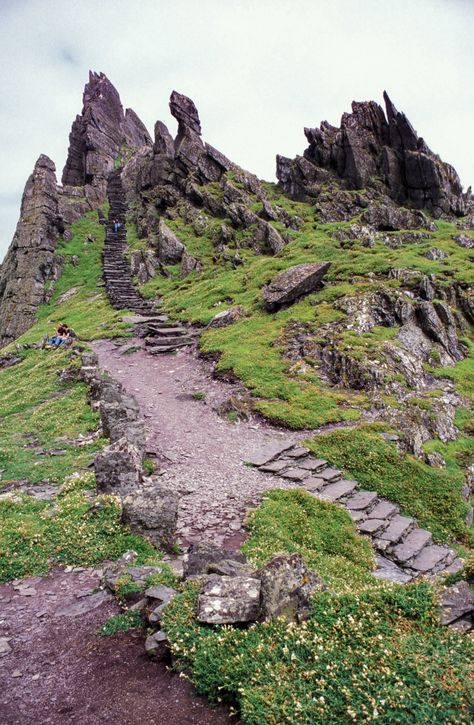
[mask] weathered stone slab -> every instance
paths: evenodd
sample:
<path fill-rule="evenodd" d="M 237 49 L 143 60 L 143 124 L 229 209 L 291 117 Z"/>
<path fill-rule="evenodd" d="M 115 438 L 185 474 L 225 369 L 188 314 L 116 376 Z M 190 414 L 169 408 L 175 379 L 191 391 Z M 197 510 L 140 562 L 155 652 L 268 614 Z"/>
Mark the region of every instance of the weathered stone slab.
<path fill-rule="evenodd" d="M 404 535 L 408 534 L 415 524 L 414 519 L 396 514 L 391 520 L 388 526 L 380 536 L 381 539 L 394 544 L 398 542 Z"/>
<path fill-rule="evenodd" d="M 12 649 L 12 648 L 9 643 L 10 638 L 2 637 L 0 639 L 0 658 L 5 656 L 11 653 Z"/>
<path fill-rule="evenodd" d="M 449 625 L 458 620 L 467 616 L 465 615 L 471 615 L 471 627 L 473 626 L 472 615 L 474 612 L 474 595 L 466 581 L 462 581 L 446 589 L 440 598 L 441 610 L 441 615 L 440 619 L 442 625 Z"/>
<path fill-rule="evenodd" d="M 319 498 L 330 501 L 335 501 L 351 493 L 357 486 L 357 482 L 345 480 L 340 480 L 340 481 L 326 485 L 319 495 Z"/>
<path fill-rule="evenodd" d="M 379 579 L 396 582 L 403 584 L 412 580 L 412 576 L 405 572 L 392 561 L 380 555 L 376 555 L 375 559 L 376 559 L 377 568 L 374 572 L 374 576 Z"/>
<path fill-rule="evenodd" d="M 340 470 L 332 468 L 326 468 L 319 472 L 318 471 L 318 476 L 326 481 L 330 482 L 340 479 L 342 474 Z"/>
<path fill-rule="evenodd" d="M 287 453 L 286 455 L 291 458 L 301 458 L 309 454 L 310 452 L 311 451 L 307 448 L 303 447 L 297 447 Z"/>
<path fill-rule="evenodd" d="M 315 592 L 325 590 L 326 586 L 318 575 L 307 568 L 300 553 L 277 555 L 257 573 L 261 581 L 261 618 L 265 621 L 279 617 L 283 617 L 292 622 L 301 622 L 308 618 L 310 609 L 310 598 Z"/>
<path fill-rule="evenodd" d="M 281 471 L 279 475 L 290 480 L 301 481 L 310 476 L 310 472 L 304 469 L 297 467 L 293 467 L 295 468 L 290 468 L 286 470 Z"/>
<path fill-rule="evenodd" d="M 162 630 L 160 630 L 147 637 L 145 644 L 145 650 L 148 656 L 157 659 L 161 659 L 168 655 L 168 641 L 166 633 Z"/>
<path fill-rule="evenodd" d="M 283 470 L 291 465 L 289 461 L 276 460 L 259 467 L 261 471 L 266 472 L 273 473 L 277 473 Z"/>
<path fill-rule="evenodd" d="M 449 548 L 437 545 L 431 545 L 423 548 L 419 555 L 410 563 L 410 567 L 416 571 L 423 573 L 431 571 L 437 567 L 453 553 Z"/>
<path fill-rule="evenodd" d="M 266 464 L 272 461 L 284 452 L 294 447 L 294 442 L 287 440 L 285 441 L 275 441 L 268 444 L 247 456 L 244 460 L 244 462 L 258 467 Z"/>
<path fill-rule="evenodd" d="M 232 577 L 211 575 L 201 589 L 198 597 L 197 618 L 199 622 L 213 624 L 230 624 L 256 621 L 259 615 L 261 583 L 259 579 L 248 577 Z"/>
<path fill-rule="evenodd" d="M 265 308 L 270 311 L 274 311 L 283 305 L 291 303 L 300 297 L 313 291 L 318 287 L 324 275 L 330 267 L 331 262 L 324 262 L 320 263 L 310 263 L 297 265 L 285 270 L 277 275 L 264 289 L 262 297 Z"/>
<path fill-rule="evenodd" d="M 392 554 L 396 560 L 403 563 L 419 554 L 425 546 L 431 543 L 432 539 L 431 533 L 418 527 L 408 534 L 404 540 L 393 549 Z"/>
<path fill-rule="evenodd" d="M 399 513 L 399 507 L 388 500 L 380 499 L 373 509 L 369 512 L 369 518 L 387 519 L 398 513 Z"/>
<path fill-rule="evenodd" d="M 108 592 L 102 591 L 83 598 L 54 612 L 54 617 L 71 617 L 82 616 L 95 609 L 112 600 L 112 597 Z"/>
<path fill-rule="evenodd" d="M 310 476 L 304 480 L 304 485 L 305 489 L 312 493 L 319 491 L 323 486 L 326 482 L 322 479 L 314 476 Z"/>
<path fill-rule="evenodd" d="M 317 459 L 310 457 L 307 459 L 302 461 L 298 461 L 298 467 L 312 471 L 319 471 L 323 470 L 327 463 L 324 459 Z"/>
<path fill-rule="evenodd" d="M 239 565 L 246 566 L 246 558 L 241 552 L 232 552 L 219 547 L 212 543 L 207 541 L 203 541 L 196 544 L 192 544 L 189 548 L 183 559 L 183 574 L 185 579 L 196 576 L 211 574 L 211 568 L 218 564 L 225 562 L 228 566 L 232 561 L 235 566 Z"/>
<path fill-rule="evenodd" d="M 368 491 L 358 491 L 345 502 L 346 507 L 352 510 L 363 510 L 374 504 L 378 499 L 377 493 Z"/>
<path fill-rule="evenodd" d="M 389 523 L 384 519 L 379 519 L 371 518 L 361 521 L 358 525 L 358 529 L 361 533 L 372 534 L 379 531 Z"/>

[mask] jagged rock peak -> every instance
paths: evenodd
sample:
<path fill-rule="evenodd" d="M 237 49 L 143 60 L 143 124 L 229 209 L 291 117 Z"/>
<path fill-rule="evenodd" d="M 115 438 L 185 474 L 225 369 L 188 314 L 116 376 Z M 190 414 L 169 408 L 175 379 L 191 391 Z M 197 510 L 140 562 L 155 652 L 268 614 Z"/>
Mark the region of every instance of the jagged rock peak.
<path fill-rule="evenodd" d="M 460 181 L 455 169 L 433 153 L 415 130 L 405 115 L 398 111 L 386 92 L 384 92 L 386 115 L 380 105 L 373 101 L 352 103 L 352 113 L 343 113 L 339 129 L 324 121 L 319 128 L 304 128 L 309 145 L 302 156 L 293 160 L 277 155 L 277 176 L 285 191 L 296 198 L 310 200 L 318 196 L 318 190 L 322 184 L 336 177 L 345 188 L 358 189 L 374 187 L 398 203 L 408 203 L 419 209 L 427 208 L 436 215 L 445 214 L 465 215 L 469 202 L 469 194 L 463 195 Z"/>
<path fill-rule="evenodd" d="M 66 186 L 93 186 L 97 188 L 97 197 L 99 202 L 105 199 L 107 174 L 114 168 L 115 161 L 124 146 L 151 146 L 152 142 L 147 130 L 133 110 L 129 109 L 124 113 L 118 91 L 104 74 L 90 71 L 89 80 L 84 89 L 82 114 L 78 115 L 72 125 L 69 141 L 68 157 L 62 175 L 62 183 Z"/>
<path fill-rule="evenodd" d="M 169 105 L 172 116 L 177 120 L 179 125 L 178 130 L 178 136 L 187 129 L 201 136 L 201 126 L 198 111 L 193 101 L 188 97 L 174 90 L 171 95 Z"/>
<path fill-rule="evenodd" d="M 38 306 L 47 299 L 45 283 L 56 279 L 59 271 L 59 262 L 54 253 L 59 235 L 63 230 L 62 220 L 59 214 L 57 186 L 54 162 L 48 157 L 42 154 L 38 159 L 31 174 L 26 183 L 22 199 L 20 217 L 13 239 L 1 268 L 0 277 L 0 347 L 6 345 L 27 330 L 34 321 Z"/>

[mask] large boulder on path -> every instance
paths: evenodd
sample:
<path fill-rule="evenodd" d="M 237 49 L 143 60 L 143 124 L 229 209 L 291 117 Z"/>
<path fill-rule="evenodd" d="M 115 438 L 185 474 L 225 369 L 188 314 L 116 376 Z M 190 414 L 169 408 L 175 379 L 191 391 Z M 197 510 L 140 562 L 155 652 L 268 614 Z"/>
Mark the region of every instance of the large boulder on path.
<path fill-rule="evenodd" d="M 258 619 L 260 604 L 260 581 L 252 577 L 234 577 L 213 575 L 209 577 L 202 587 L 198 596 L 197 615 L 198 622 L 212 624 L 232 624 L 253 622 Z"/>
<path fill-rule="evenodd" d="M 158 232 L 158 257 L 161 262 L 165 264 L 172 264 L 179 263 L 182 259 L 185 247 L 179 240 L 172 230 L 167 226 L 163 219 L 160 218 Z"/>
<path fill-rule="evenodd" d="M 310 263 L 298 265 L 285 270 L 276 276 L 264 289 L 262 297 L 265 308 L 269 311 L 274 311 L 280 307 L 291 303 L 301 297 L 314 291 L 320 284 L 323 277 L 331 265 L 331 262 L 322 262 L 318 263 Z"/>
<path fill-rule="evenodd" d="M 123 437 L 105 448 L 97 455 L 94 461 L 94 466 L 98 492 L 109 493 L 120 495 L 125 495 L 139 487 L 142 481 L 142 451 Z"/>
<path fill-rule="evenodd" d="M 176 539 L 176 530 L 178 514 L 178 493 L 160 482 L 150 478 L 145 480 L 144 484 L 139 488 L 131 491 L 122 501 L 122 520 L 150 541 L 158 548 L 171 551 Z"/>
<path fill-rule="evenodd" d="M 246 559 L 245 555 L 239 552 L 232 552 L 219 547 L 211 542 L 204 541 L 196 544 L 191 544 L 183 559 L 183 574 L 185 579 L 192 577 L 210 574 L 217 571 L 217 567 L 226 562 L 226 566 L 233 565 L 234 573 L 241 567 L 246 567 Z"/>
<path fill-rule="evenodd" d="M 261 620 L 266 621 L 279 617 L 283 617 L 291 622 L 300 622 L 305 620 L 309 617 L 310 609 L 310 597 L 315 593 L 326 589 L 324 582 L 318 575 L 307 568 L 300 554 L 295 553 L 276 556 L 256 574 L 261 580 Z"/>

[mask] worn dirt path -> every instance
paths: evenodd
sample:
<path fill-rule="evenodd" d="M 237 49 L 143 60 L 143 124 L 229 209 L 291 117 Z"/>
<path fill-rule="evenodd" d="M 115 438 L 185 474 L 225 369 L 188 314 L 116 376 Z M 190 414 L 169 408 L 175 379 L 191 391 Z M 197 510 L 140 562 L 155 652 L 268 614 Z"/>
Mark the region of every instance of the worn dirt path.
<path fill-rule="evenodd" d="M 111 637 L 100 636 L 97 629 L 119 609 L 113 598 L 105 593 L 89 594 L 99 585 L 100 572 L 93 570 L 66 572 L 60 568 L 43 578 L 36 577 L 0 586 L 0 644 L 5 637 L 11 650 L 2 656 L 0 647 L 0 725 L 95 725 L 105 723 L 120 725 L 175 725 L 224 725 L 234 721 L 225 708 L 213 709 L 204 698 L 197 697 L 189 683 L 166 669 L 164 664 L 151 662 L 145 654 L 142 632 L 119 633 Z"/>
<path fill-rule="evenodd" d="M 253 450 L 258 449 L 271 441 L 290 437 L 295 439 L 303 437 L 304 433 L 292 436 L 257 420 L 233 424 L 218 414 L 214 409 L 238 389 L 236 385 L 213 379 L 207 362 L 197 357 L 196 352 L 189 349 L 180 350 L 177 354 L 152 356 L 142 349 L 128 355 L 113 341 L 99 341 L 93 345 L 99 357 L 99 366 L 106 370 L 137 398 L 148 432 L 148 449 L 156 454 L 164 478 L 180 491 L 178 533 L 183 544 L 208 538 L 229 548 L 239 545 L 243 537 L 242 526 L 246 511 L 258 503 L 263 491 L 273 486 L 292 487 L 296 485 L 282 479 L 271 479 L 266 475 L 243 464 L 242 459 Z M 197 392 L 205 394 L 204 400 L 196 400 L 192 395 Z"/>

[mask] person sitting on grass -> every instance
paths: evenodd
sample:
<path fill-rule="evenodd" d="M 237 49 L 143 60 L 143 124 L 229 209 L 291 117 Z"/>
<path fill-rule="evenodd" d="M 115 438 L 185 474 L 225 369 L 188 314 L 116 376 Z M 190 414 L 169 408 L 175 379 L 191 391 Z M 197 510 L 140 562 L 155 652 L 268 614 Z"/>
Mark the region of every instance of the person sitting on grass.
<path fill-rule="evenodd" d="M 61 345 L 65 346 L 69 346 L 73 343 L 74 339 L 77 339 L 77 336 L 73 330 L 67 324 L 63 323 L 59 323 L 55 334 L 50 338 L 46 337 L 43 342 L 43 347 L 49 346 L 58 349 Z"/>

